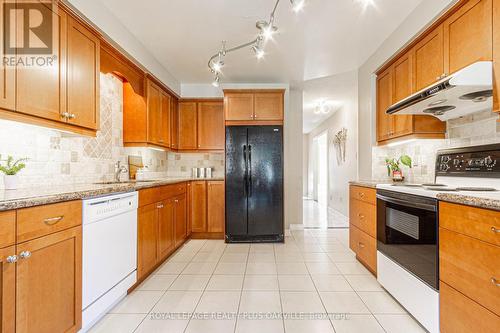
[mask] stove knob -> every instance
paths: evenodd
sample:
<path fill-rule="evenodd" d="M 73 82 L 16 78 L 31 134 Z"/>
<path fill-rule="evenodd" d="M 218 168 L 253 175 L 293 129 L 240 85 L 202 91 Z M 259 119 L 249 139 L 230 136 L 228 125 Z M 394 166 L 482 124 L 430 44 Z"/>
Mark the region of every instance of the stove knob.
<path fill-rule="evenodd" d="M 451 168 L 446 164 L 441 164 L 440 167 L 440 171 L 445 172 L 449 170 Z"/>
<path fill-rule="evenodd" d="M 447 163 L 452 159 L 448 156 L 442 156 L 441 159 L 441 163 Z"/>
<path fill-rule="evenodd" d="M 492 167 L 496 165 L 496 161 L 491 158 L 491 156 L 487 156 L 489 157 L 486 157 L 484 161 L 485 161 L 485 165 L 488 167 Z"/>
<path fill-rule="evenodd" d="M 460 167 L 462 165 L 462 161 L 459 159 L 454 159 L 453 161 L 453 165 L 456 167 Z"/>

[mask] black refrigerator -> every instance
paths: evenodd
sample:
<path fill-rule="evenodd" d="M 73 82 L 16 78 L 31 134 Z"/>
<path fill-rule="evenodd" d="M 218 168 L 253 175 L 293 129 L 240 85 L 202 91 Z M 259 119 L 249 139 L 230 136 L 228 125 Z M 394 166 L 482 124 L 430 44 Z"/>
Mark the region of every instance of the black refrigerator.
<path fill-rule="evenodd" d="M 242 242 L 282 242 L 284 238 L 283 185 L 283 126 L 226 126 L 226 156 L 225 161 L 226 175 L 225 179 L 226 193 L 225 197 L 226 205 L 225 237 L 227 242 L 233 243 Z"/>

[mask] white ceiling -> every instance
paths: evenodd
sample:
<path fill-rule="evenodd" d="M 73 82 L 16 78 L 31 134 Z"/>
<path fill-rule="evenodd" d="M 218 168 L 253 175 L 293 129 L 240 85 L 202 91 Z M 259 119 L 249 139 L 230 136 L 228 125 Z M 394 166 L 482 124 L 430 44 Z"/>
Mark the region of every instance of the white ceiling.
<path fill-rule="evenodd" d="M 281 0 L 276 16 L 275 24 L 279 27 L 279 32 L 266 47 L 266 57 L 258 62 L 249 50 L 241 50 L 226 57 L 226 65 L 223 70 L 223 81 L 252 83 L 281 82 L 299 83 L 303 81 L 350 71 L 358 68 L 401 23 L 421 0 L 372 0 L 376 6 L 364 9 L 360 2 L 368 0 L 307 0 L 303 13 L 294 14 L 288 0 Z M 109 8 L 130 32 L 137 37 L 156 58 L 167 69 L 182 83 L 210 83 L 213 78 L 207 67 L 208 58 L 219 50 L 221 40 L 228 40 L 228 47 L 254 39 L 257 33 L 255 22 L 261 19 L 267 19 L 275 0 L 139 0 L 92 0 L 101 2 Z"/>

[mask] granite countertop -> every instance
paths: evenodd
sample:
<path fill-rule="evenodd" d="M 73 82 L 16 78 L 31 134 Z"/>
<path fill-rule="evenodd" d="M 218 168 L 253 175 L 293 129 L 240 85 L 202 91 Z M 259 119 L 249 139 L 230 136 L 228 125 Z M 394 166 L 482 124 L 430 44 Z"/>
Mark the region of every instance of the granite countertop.
<path fill-rule="evenodd" d="M 475 192 L 461 192 L 455 193 L 449 192 L 451 193 L 441 193 L 437 194 L 436 198 L 441 201 L 482 208 L 500 211 L 500 192 L 483 192 L 479 193 Z"/>
<path fill-rule="evenodd" d="M 197 179 L 191 178 L 163 178 L 156 180 L 141 181 L 115 184 L 75 184 L 54 186 L 26 188 L 15 190 L 0 190 L 0 211 L 10 210 L 35 206 L 61 202 L 75 200 L 86 199 L 116 193 L 130 192 L 148 188 L 179 183 L 194 180 L 224 180 L 224 178 Z"/>
<path fill-rule="evenodd" d="M 391 181 L 383 180 L 357 180 L 355 181 L 350 181 L 349 184 L 352 185 L 370 188 L 377 188 L 375 187 L 379 184 L 393 183 Z"/>

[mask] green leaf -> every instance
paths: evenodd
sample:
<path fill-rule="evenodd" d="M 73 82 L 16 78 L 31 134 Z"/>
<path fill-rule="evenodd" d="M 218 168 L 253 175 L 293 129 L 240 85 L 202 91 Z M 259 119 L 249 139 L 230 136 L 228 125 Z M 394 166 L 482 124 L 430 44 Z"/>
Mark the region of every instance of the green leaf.
<path fill-rule="evenodd" d="M 410 168 L 412 168 L 412 161 L 411 157 L 410 157 L 407 155 L 402 155 L 400 159 L 402 164 Z"/>

